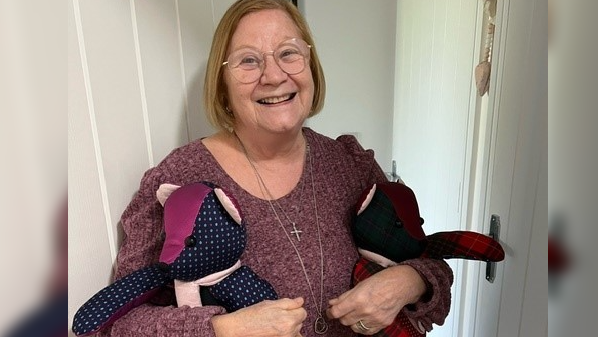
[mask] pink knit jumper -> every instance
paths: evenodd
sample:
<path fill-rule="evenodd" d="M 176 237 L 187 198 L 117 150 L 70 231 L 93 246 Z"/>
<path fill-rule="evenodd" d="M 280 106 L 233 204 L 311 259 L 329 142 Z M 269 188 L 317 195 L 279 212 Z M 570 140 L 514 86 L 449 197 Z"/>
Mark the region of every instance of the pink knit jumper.
<path fill-rule="evenodd" d="M 324 255 L 324 292 L 322 302 L 325 310 L 329 300 L 350 289 L 351 272 L 358 255 L 350 234 L 349 226 L 359 194 L 372 184 L 386 180 L 384 173 L 375 161 L 373 150 L 364 150 L 353 136 L 343 136 L 333 140 L 304 127 L 304 133 L 309 144 L 313 163 L 313 174 L 307 160 L 299 182 L 293 191 L 278 200 L 279 204 L 302 231 L 301 242 L 295 242 L 303 260 L 318 304 L 314 303 L 296 254 L 268 202 L 253 196 L 244 190 L 228 176 L 199 139 L 173 151 L 157 166 L 147 171 L 142 179 L 139 190 L 122 215 L 121 222 L 124 233 L 124 240 L 117 259 L 118 267 L 116 279 L 158 260 L 163 238 L 162 207 L 156 199 L 156 191 L 162 183 L 182 185 L 199 181 L 211 181 L 231 193 L 238 201 L 247 224 L 247 247 L 241 260 L 274 286 L 280 298 L 304 297 L 308 316 L 301 331 L 303 336 L 316 337 L 313 327 L 316 316 L 316 305 L 320 306 L 320 251 L 318 242 L 313 193 L 315 189 Z M 210 320 L 212 316 L 225 313 L 223 308 L 216 306 L 193 308 L 144 304 L 116 321 L 111 328 L 100 334 L 106 336 L 215 336 Z M 428 283 L 428 295 L 418 303 L 403 309 L 408 316 L 415 319 L 429 330 L 433 323 L 442 325 L 450 307 L 450 288 L 453 278 L 452 272 L 444 261 L 416 259 L 404 262 L 416 269 Z M 330 327 L 325 336 L 345 337 L 354 335 L 350 328 L 342 326 L 338 321 L 329 321 Z M 291 231 L 292 227 L 277 209 L 286 231 Z M 314 175 L 314 187 L 310 174 Z"/>

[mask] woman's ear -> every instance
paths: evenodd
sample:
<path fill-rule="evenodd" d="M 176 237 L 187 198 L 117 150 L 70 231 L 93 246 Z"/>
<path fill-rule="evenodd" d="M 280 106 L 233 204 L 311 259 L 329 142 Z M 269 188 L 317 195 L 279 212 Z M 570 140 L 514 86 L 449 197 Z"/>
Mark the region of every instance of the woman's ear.
<path fill-rule="evenodd" d="M 225 209 L 234 220 L 239 226 L 242 222 L 242 217 L 240 213 L 238 205 L 236 201 L 233 197 L 229 195 L 223 190 L 219 188 L 215 188 L 214 191 L 218 199 Z"/>
<path fill-rule="evenodd" d="M 116 281 L 98 292 L 84 304 L 79 309 L 74 317 L 72 329 L 76 336 L 87 336 L 92 335 L 109 326 L 115 321 L 126 314 L 134 308 L 149 301 L 161 287 L 167 284 L 170 280 L 169 275 L 160 269 L 158 264 L 138 270 Z"/>
<path fill-rule="evenodd" d="M 360 203 L 358 203 L 359 207 L 358 212 L 357 210 L 357 215 L 361 214 L 367 207 L 370 203 L 373 197 L 376 190 L 376 184 L 374 184 L 367 193 L 364 192 L 360 198 Z"/>

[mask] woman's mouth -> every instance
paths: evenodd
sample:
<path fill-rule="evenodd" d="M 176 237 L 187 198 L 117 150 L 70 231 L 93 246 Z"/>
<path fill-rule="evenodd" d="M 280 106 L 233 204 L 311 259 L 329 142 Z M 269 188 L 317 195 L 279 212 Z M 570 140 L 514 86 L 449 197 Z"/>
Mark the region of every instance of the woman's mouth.
<path fill-rule="evenodd" d="M 257 101 L 258 103 L 268 105 L 275 104 L 292 100 L 296 95 L 296 93 L 292 93 L 286 95 L 274 97 L 268 97 L 261 99 Z"/>

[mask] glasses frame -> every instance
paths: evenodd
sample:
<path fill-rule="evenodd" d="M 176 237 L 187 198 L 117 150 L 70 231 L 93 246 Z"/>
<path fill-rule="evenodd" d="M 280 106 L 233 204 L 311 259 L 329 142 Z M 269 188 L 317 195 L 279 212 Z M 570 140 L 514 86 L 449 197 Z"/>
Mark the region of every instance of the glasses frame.
<path fill-rule="evenodd" d="M 306 65 L 307 65 L 311 58 L 311 50 L 312 46 L 305 41 L 299 38 L 292 38 L 282 42 L 278 45 L 276 49 L 265 52 L 249 47 L 241 49 L 252 49 L 256 51 L 261 56 L 261 60 L 260 64 L 258 68 L 255 68 L 260 70 L 259 74 L 256 79 L 248 82 L 245 82 L 239 79 L 235 74 L 236 68 L 239 68 L 239 66 L 233 67 L 229 60 L 231 55 L 235 53 L 238 49 L 229 55 L 226 61 L 222 62 L 221 66 L 226 65 L 231 72 L 233 76 L 240 82 L 246 84 L 253 83 L 259 80 L 263 74 L 265 67 L 266 54 L 271 54 L 277 66 L 285 73 L 289 75 L 295 75 L 300 73 L 305 70 Z M 303 68 L 299 71 L 294 73 L 290 73 L 284 70 L 282 66 L 279 64 L 279 60 L 273 54 L 281 48 L 281 47 L 290 42 L 291 41 L 295 41 L 300 41 L 305 44 L 307 48 L 307 52 L 304 54 L 300 47 L 301 55 L 303 58 Z"/>

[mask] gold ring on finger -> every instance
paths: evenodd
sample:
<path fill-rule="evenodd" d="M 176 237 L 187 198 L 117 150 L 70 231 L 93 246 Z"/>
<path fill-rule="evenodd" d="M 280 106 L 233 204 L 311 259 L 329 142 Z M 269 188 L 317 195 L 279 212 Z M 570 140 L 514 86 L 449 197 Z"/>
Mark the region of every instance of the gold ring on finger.
<path fill-rule="evenodd" d="M 365 325 L 362 320 L 359 320 L 356 324 L 356 325 L 360 330 L 365 331 L 370 330 L 370 328 Z"/>

